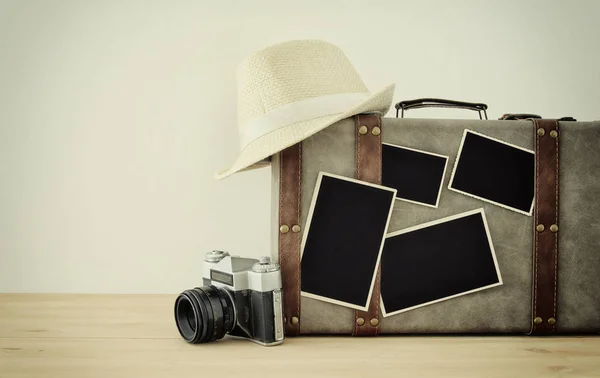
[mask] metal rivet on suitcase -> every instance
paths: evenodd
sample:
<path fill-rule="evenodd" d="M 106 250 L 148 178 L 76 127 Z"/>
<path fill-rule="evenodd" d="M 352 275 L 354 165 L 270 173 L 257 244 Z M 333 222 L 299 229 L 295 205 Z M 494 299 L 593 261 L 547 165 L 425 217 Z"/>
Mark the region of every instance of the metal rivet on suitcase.
<path fill-rule="evenodd" d="M 550 226 L 550 231 L 555 233 L 556 232 L 558 231 L 558 226 L 555 224 L 554 224 Z"/>
<path fill-rule="evenodd" d="M 291 318 L 291 324 L 296 325 L 300 322 L 299 321 L 298 317 L 295 317 L 295 316 Z"/>
<path fill-rule="evenodd" d="M 380 135 L 381 131 L 381 129 L 379 127 L 375 126 L 372 130 L 372 134 L 376 136 Z"/>
<path fill-rule="evenodd" d="M 557 138 L 558 134 L 556 130 L 553 130 L 550 132 L 550 136 L 553 138 Z"/>
<path fill-rule="evenodd" d="M 550 324 L 551 326 L 556 324 L 556 319 L 551 317 L 552 318 L 549 318 L 547 322 L 548 322 L 549 326 Z"/>
<path fill-rule="evenodd" d="M 541 136 L 545 135 L 545 130 L 543 128 L 539 128 L 537 131 L 537 133 L 540 137 Z"/>
<path fill-rule="evenodd" d="M 537 325 L 543 324 L 542 323 L 543 321 L 541 317 L 536 317 L 534 320 L 534 324 Z"/>
<path fill-rule="evenodd" d="M 293 225 L 291 231 L 292 229 L 292 232 L 296 233 L 300 231 L 300 229 L 301 229 L 299 225 Z"/>
<path fill-rule="evenodd" d="M 356 319 L 356 324 L 359 326 L 363 326 L 365 322 L 364 318 L 360 317 Z"/>
<path fill-rule="evenodd" d="M 377 318 L 373 318 L 370 320 L 370 324 L 374 327 L 375 327 L 379 324 L 379 320 Z"/>
<path fill-rule="evenodd" d="M 543 224 L 539 224 L 538 226 L 537 224 L 536 230 L 539 232 L 543 232 L 545 230 L 545 226 Z"/>
<path fill-rule="evenodd" d="M 285 225 L 280 226 L 280 232 L 285 234 L 289 232 L 289 226 L 284 224 Z"/>
<path fill-rule="evenodd" d="M 368 130 L 367 126 L 363 126 L 365 125 L 361 126 L 360 126 L 359 130 L 359 134 L 364 135 L 368 132 Z"/>

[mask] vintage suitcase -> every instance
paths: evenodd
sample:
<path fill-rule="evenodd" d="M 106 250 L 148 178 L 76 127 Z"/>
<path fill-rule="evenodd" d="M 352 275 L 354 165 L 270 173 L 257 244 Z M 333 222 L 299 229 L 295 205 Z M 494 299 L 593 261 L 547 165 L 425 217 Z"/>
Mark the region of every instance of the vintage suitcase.
<path fill-rule="evenodd" d="M 600 122 L 574 122 L 545 119 L 512 120 L 466 120 L 383 118 L 375 114 L 362 114 L 341 121 L 272 157 L 272 255 L 281 265 L 284 288 L 284 306 L 287 336 L 307 334 L 350 334 L 355 335 L 457 333 L 514 333 L 519 334 L 600 333 L 600 146 Z M 300 295 L 300 246 L 316 181 L 320 171 L 376 183 L 381 183 L 381 149 L 383 142 L 448 155 L 448 169 L 453 166 L 465 128 L 535 151 L 535 204 L 532 216 L 527 216 L 446 189 L 450 175 L 445 176 L 438 208 L 432 208 L 396 200 L 388 228 L 390 232 L 477 208 L 484 207 L 504 285 L 493 289 L 472 293 L 384 318 L 381 314 L 378 275 L 368 311 L 362 312 Z"/>

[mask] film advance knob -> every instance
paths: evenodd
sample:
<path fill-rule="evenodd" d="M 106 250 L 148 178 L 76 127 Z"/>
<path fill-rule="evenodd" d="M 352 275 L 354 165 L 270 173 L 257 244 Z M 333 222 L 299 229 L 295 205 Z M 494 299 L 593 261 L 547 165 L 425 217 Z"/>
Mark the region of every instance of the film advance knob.
<path fill-rule="evenodd" d="M 280 269 L 279 264 L 271 262 L 271 258 L 267 256 L 263 256 L 259 258 L 259 262 L 254 264 L 252 268 L 253 271 L 259 273 L 263 273 L 276 271 Z"/>
<path fill-rule="evenodd" d="M 224 258 L 224 257 L 229 256 L 229 253 L 224 251 L 216 250 L 212 250 L 214 251 L 207 252 L 204 260 L 208 262 L 218 262 Z"/>

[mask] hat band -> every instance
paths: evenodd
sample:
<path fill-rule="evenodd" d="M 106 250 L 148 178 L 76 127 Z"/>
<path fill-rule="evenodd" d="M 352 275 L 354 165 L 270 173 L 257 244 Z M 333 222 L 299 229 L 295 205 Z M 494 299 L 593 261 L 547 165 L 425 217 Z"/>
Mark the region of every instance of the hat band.
<path fill-rule="evenodd" d="M 249 144 L 258 138 L 274 131 L 299 122 L 306 121 L 325 116 L 337 114 L 345 112 L 362 103 L 371 96 L 371 93 L 343 93 L 309 98 L 286 104 L 272 110 L 265 114 L 251 119 L 242 125 L 240 135 L 240 149 L 242 150 Z"/>

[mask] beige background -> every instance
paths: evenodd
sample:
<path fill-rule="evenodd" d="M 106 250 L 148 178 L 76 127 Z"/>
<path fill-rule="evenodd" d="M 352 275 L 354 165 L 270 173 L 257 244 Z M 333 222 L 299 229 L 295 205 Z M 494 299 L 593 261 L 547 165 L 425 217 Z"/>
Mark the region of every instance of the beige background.
<path fill-rule="evenodd" d="M 269 44 L 296 38 L 323 38 L 344 49 L 372 91 L 392 82 L 398 83 L 394 101 L 428 96 L 487 102 L 491 119 L 507 112 L 533 112 L 549 117 L 570 115 L 582 120 L 600 119 L 600 34 L 598 1 L 340 1 L 94 1 L 8 1 L 0 0 L 0 292 L 60 292 L 173 293 L 201 283 L 200 262 L 203 252 L 216 248 L 247 256 L 269 254 L 269 169 L 240 174 L 223 181 L 213 181 L 213 173 L 233 161 L 237 153 L 235 67 L 244 56 Z M 475 117 L 470 112 L 434 111 L 409 112 L 409 117 Z"/>

